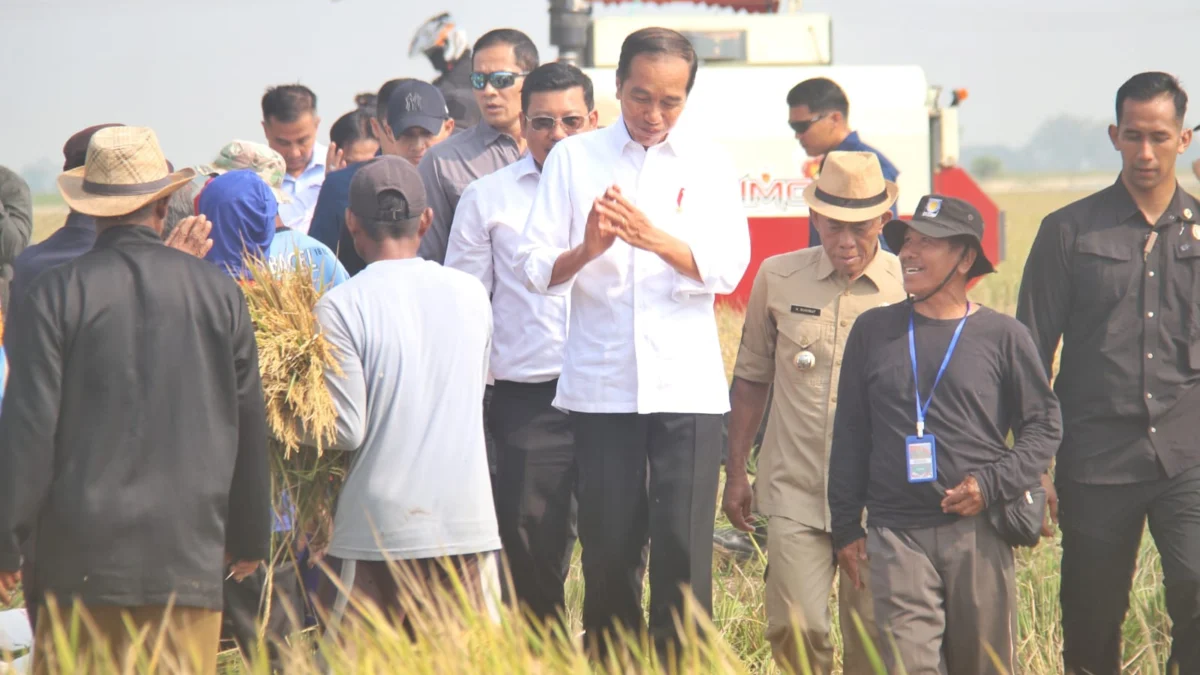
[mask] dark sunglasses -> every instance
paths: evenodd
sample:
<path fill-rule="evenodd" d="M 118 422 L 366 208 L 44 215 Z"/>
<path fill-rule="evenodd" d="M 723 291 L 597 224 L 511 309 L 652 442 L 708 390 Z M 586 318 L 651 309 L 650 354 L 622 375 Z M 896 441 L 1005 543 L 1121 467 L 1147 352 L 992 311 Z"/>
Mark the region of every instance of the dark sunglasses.
<path fill-rule="evenodd" d="M 822 113 L 808 120 L 802 121 L 789 121 L 789 125 L 796 135 L 800 135 L 804 134 L 810 129 L 812 125 L 827 117 L 828 113 Z"/>
<path fill-rule="evenodd" d="M 476 90 L 484 90 L 489 83 L 496 89 L 503 89 L 511 87 L 515 84 L 517 77 L 522 77 L 529 74 L 524 72 L 497 71 L 492 73 L 474 72 L 471 75 L 471 85 Z"/>
<path fill-rule="evenodd" d="M 544 132 L 553 130 L 557 124 L 561 122 L 565 130 L 571 132 L 577 131 L 583 127 L 586 121 L 586 116 L 571 115 L 558 118 L 548 116 L 526 117 L 532 129 L 538 131 Z"/>

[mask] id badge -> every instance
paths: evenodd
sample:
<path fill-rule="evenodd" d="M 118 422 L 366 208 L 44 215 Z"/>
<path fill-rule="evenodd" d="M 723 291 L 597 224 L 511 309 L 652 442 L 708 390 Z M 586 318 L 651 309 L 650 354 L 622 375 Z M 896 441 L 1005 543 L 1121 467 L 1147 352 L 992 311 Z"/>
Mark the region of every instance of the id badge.
<path fill-rule="evenodd" d="M 912 483 L 932 482 L 937 479 L 936 438 L 931 434 L 927 433 L 922 436 L 907 436 L 906 441 L 906 458 L 908 481 Z"/>

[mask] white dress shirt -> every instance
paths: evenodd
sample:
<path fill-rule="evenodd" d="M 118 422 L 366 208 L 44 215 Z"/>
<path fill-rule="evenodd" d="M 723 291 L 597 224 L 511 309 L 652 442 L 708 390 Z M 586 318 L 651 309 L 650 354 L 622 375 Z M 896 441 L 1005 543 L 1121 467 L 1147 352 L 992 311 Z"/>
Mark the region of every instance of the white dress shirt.
<path fill-rule="evenodd" d="M 531 292 L 514 270 L 516 254 L 523 242 L 522 232 L 540 180 L 540 173 L 531 155 L 526 153 L 520 160 L 471 183 L 462 194 L 450 230 L 445 265 L 467 272 L 480 280 L 491 295 L 494 331 L 491 365 L 492 376 L 497 380 L 531 383 L 547 382 L 558 377 L 562 368 L 563 346 L 567 332 L 568 298 Z"/>
<path fill-rule="evenodd" d="M 325 176 L 325 163 L 328 147 L 319 143 L 315 143 L 310 161 L 300 176 L 295 177 L 286 172 L 284 174 L 282 188 L 291 198 L 291 203 L 279 205 L 279 215 L 287 228 L 307 234 Z"/>
<path fill-rule="evenodd" d="M 516 264 L 528 287 L 541 293 L 570 294 L 572 308 L 555 406 L 565 410 L 592 413 L 723 413 L 729 410 L 729 398 L 713 309 L 715 295 L 731 292 L 739 283 L 750 261 L 749 230 L 732 161 L 720 149 L 677 126 L 666 141 L 647 150 L 631 139 L 621 118 L 608 128 L 568 138 L 557 145 L 548 157 L 524 233 L 529 242 L 521 250 Z M 698 282 L 679 273 L 656 254 L 632 247 L 618 239 L 603 255 L 587 264 L 572 280 L 550 287 L 553 265 L 560 254 L 584 242 L 586 219 L 594 201 L 613 183 L 658 228 L 688 243 L 703 280 Z"/>

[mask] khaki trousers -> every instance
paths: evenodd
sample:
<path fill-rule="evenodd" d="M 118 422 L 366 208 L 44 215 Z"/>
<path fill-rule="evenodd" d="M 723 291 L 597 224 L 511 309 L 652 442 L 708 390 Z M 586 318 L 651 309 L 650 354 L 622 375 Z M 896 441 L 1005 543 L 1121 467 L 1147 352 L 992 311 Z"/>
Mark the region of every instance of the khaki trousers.
<path fill-rule="evenodd" d="M 175 675 L 212 675 L 216 673 L 221 624 L 221 611 L 188 607 L 172 607 L 168 616 L 166 606 L 143 606 L 133 607 L 94 605 L 81 608 L 78 618 L 80 623 L 79 637 L 73 650 L 77 672 L 107 672 L 112 665 L 124 672 L 140 672 L 136 666 L 141 659 L 148 666 L 147 671 Z M 33 666 L 34 675 L 48 675 L 59 672 L 52 617 L 56 616 L 68 641 L 73 611 L 68 607 L 53 613 L 48 604 L 41 608 L 36 626 Z"/>
<path fill-rule="evenodd" d="M 984 514 L 941 526 L 906 530 L 868 527 L 867 547 L 876 614 L 881 629 L 890 632 L 896 643 L 880 650 L 890 672 L 899 672 L 896 662 L 898 655 L 909 675 L 984 675 L 1001 672 L 1014 673 L 1016 650 L 1015 574 L 1012 548 L 1003 541 Z M 1004 671 L 997 669 L 987 648 L 992 648 Z"/>
<path fill-rule="evenodd" d="M 838 568 L 829 533 L 774 515 L 769 518 L 767 544 L 769 566 L 765 586 L 765 602 L 768 622 L 767 635 L 776 662 L 784 672 L 802 673 L 797 633 L 803 641 L 812 673 L 832 673 L 834 651 L 830 636 L 831 625 L 830 596 Z M 872 641 L 878 646 L 870 587 L 858 590 L 843 571 L 838 592 L 839 617 L 844 648 L 842 672 L 849 675 L 872 672 L 859 633 L 852 619 L 852 612 L 857 612 Z M 865 583 L 867 575 L 865 567 L 859 569 Z"/>

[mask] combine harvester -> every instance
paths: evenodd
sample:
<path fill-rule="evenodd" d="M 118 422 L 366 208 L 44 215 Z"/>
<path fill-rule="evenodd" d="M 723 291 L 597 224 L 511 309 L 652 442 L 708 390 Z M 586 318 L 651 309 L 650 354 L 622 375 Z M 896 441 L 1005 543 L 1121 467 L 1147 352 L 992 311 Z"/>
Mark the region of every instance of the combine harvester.
<path fill-rule="evenodd" d="M 704 66 L 682 119 L 702 128 L 725 147 L 738 165 L 742 198 L 750 224 L 753 260 L 739 287 L 722 301 L 745 304 L 760 263 L 767 257 L 808 246 L 808 210 L 801 193 L 816 176 L 821 159 L 807 157 L 787 125 L 786 93 L 799 81 L 825 76 L 840 84 L 849 98 L 851 128 L 860 131 L 864 140 L 884 153 L 899 168 L 900 214 L 909 217 L 922 195 L 934 192 L 967 200 L 979 209 L 986 222 L 984 249 L 992 261 L 1003 261 L 1004 215 L 959 164 L 958 106 L 966 92 L 955 92 L 950 106 L 939 105 L 943 87 L 930 85 L 922 68 L 916 65 L 834 66 L 831 21 L 829 15 L 799 12 L 799 0 L 747 0 L 695 0 L 699 4 L 731 8 L 737 13 L 716 15 L 702 14 L 635 13 L 625 16 L 593 17 L 591 0 L 550 0 L 550 36 L 562 59 L 579 65 L 594 80 L 601 125 L 611 123 L 620 111 L 615 98 L 615 72 L 622 40 L 631 32 L 651 25 L 672 28 L 690 37 Z M 630 4 L 630 0 L 598 0 L 606 4 Z"/>

